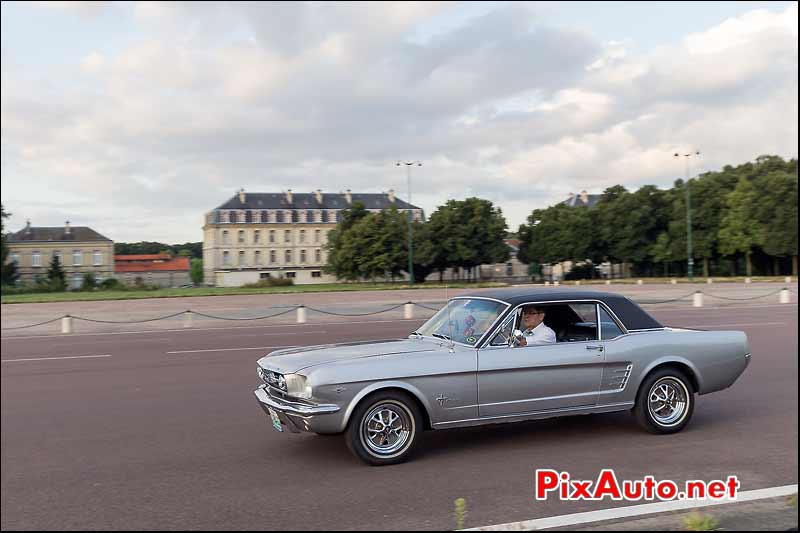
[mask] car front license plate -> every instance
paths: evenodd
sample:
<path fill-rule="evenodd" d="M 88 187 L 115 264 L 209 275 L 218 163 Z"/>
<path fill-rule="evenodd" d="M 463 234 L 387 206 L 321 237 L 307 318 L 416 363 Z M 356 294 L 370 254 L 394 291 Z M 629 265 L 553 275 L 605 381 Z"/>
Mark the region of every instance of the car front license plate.
<path fill-rule="evenodd" d="M 283 430 L 280 419 L 275 411 L 271 409 L 268 409 L 272 422 L 273 427 L 278 431 L 283 433 Z"/>

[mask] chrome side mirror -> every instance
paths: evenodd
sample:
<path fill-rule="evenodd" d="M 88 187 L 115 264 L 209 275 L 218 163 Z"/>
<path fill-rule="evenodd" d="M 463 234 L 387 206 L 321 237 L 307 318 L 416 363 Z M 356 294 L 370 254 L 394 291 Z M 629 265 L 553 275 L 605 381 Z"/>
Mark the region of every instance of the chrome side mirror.
<path fill-rule="evenodd" d="M 523 331 L 519 329 L 515 329 L 513 332 L 513 336 L 517 339 L 520 339 L 524 337 Z"/>

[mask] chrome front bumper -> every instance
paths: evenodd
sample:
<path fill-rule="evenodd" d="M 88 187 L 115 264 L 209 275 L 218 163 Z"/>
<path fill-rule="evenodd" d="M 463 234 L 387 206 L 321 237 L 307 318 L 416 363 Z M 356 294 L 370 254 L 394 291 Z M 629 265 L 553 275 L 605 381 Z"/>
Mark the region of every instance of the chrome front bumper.
<path fill-rule="evenodd" d="M 315 422 L 320 416 L 334 414 L 340 411 L 340 406 L 331 404 L 319 404 L 311 405 L 304 403 L 292 402 L 271 394 L 266 385 L 261 385 L 254 393 L 259 404 L 264 412 L 269 416 L 270 409 L 276 413 L 282 424 L 292 433 L 298 433 L 302 431 L 315 431 Z"/>

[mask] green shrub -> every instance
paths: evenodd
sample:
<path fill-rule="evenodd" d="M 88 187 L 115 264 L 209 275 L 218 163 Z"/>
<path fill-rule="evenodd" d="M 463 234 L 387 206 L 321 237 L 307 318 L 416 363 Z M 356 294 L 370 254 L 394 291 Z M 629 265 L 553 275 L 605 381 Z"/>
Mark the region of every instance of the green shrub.
<path fill-rule="evenodd" d="M 106 278 L 97 286 L 102 290 L 124 290 L 126 289 L 125 285 L 121 283 L 118 279 L 111 277 L 113 278 Z"/>
<path fill-rule="evenodd" d="M 246 288 L 264 288 L 273 287 L 290 286 L 294 285 L 292 278 L 274 278 L 270 277 L 270 278 L 261 279 L 257 282 L 245 284 L 241 287 Z"/>
<path fill-rule="evenodd" d="M 92 291 L 96 288 L 97 282 L 96 275 L 92 272 L 88 272 L 83 275 L 81 290 L 84 291 Z"/>

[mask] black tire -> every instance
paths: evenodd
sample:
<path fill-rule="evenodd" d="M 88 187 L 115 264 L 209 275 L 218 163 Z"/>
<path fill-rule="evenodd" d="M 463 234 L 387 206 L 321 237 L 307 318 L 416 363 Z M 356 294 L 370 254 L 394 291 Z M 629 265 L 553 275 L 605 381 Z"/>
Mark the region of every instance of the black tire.
<path fill-rule="evenodd" d="M 636 402 L 633 412 L 639 424 L 647 431 L 657 434 L 671 434 L 681 431 L 689 422 L 693 413 L 695 401 L 693 383 L 684 372 L 676 368 L 667 367 L 651 373 L 642 383 L 637 394 Z"/>
<path fill-rule="evenodd" d="M 401 392 L 387 391 L 373 394 L 361 401 L 352 414 L 345 435 L 346 444 L 353 454 L 367 464 L 374 466 L 381 466 L 401 463 L 409 458 L 423 429 L 423 419 L 415 401 L 408 395 Z M 399 417 L 388 424 L 377 421 L 378 417 L 387 423 L 392 416 Z M 372 435 L 374 439 L 368 439 L 368 435 Z"/>

